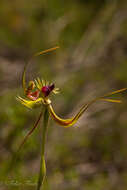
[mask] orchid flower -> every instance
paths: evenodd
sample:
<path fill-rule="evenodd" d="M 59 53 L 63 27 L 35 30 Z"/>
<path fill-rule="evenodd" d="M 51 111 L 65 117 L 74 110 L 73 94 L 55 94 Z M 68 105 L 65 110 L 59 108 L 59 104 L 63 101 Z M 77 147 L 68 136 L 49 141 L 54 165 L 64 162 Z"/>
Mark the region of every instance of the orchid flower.
<path fill-rule="evenodd" d="M 65 127 L 69 127 L 75 124 L 87 109 L 94 103 L 98 101 L 112 102 L 117 103 L 121 103 L 121 100 L 117 99 L 109 98 L 111 96 L 115 94 L 117 94 L 127 90 L 127 88 L 123 88 L 119 90 L 114 91 L 105 95 L 98 97 L 90 101 L 82 106 L 77 113 L 77 114 L 70 118 L 64 119 L 58 116 L 55 112 L 52 103 L 51 96 L 53 93 L 55 94 L 59 93 L 59 88 L 56 88 L 55 84 L 53 83 L 49 83 L 49 82 L 39 78 L 37 78 L 31 82 L 30 80 L 26 86 L 26 70 L 28 66 L 29 62 L 25 65 L 22 77 L 22 84 L 24 92 L 24 94 L 26 98 L 23 98 L 19 96 L 17 96 L 17 100 L 22 104 L 28 108 L 30 109 L 34 109 L 36 107 L 44 107 L 46 111 L 45 110 L 44 117 L 44 128 L 46 128 L 48 120 L 48 115 L 57 123 L 61 126 Z M 44 156 L 45 133 L 43 130 L 42 156 L 40 172 L 40 175 L 38 183 L 38 190 L 39 190 L 43 180 L 46 172 Z M 20 147 L 21 148 L 22 146 L 38 125 L 40 120 L 43 115 L 43 111 L 41 111 L 40 115 L 32 129 L 29 132 L 24 139 Z M 36 56 L 44 54 L 50 52 L 59 48 L 58 45 L 57 47 L 51 48 L 40 52 L 35 54 L 34 56 Z M 46 114 L 48 114 L 47 119 L 46 118 Z"/>
<path fill-rule="evenodd" d="M 28 65 L 28 63 L 27 63 L 24 69 L 22 77 L 22 84 L 24 92 L 24 93 L 27 99 L 25 99 L 19 96 L 17 96 L 17 100 L 19 101 L 25 106 L 30 109 L 32 109 L 36 107 L 40 107 L 45 106 L 47 107 L 51 118 L 57 123 L 61 126 L 68 127 L 69 127 L 75 124 L 82 115 L 87 109 L 88 107 L 97 101 L 101 100 L 102 101 L 118 103 L 121 103 L 121 101 L 122 100 L 109 98 L 109 96 L 116 94 L 117 94 L 126 90 L 127 90 L 127 88 L 123 88 L 119 90 L 114 91 L 105 95 L 96 98 L 83 105 L 76 115 L 71 118 L 65 119 L 64 119 L 60 117 L 56 114 L 52 105 L 51 97 L 52 93 L 57 94 L 59 93 L 59 88 L 56 88 L 54 83 L 49 83 L 49 82 L 42 79 L 38 78 L 33 81 L 28 82 L 28 86 L 26 86 L 26 81 L 25 77 L 26 73 L 26 69 Z M 58 47 L 51 48 L 40 52 L 34 55 L 35 56 L 37 56 L 55 50 L 60 47 L 56 46 Z"/>

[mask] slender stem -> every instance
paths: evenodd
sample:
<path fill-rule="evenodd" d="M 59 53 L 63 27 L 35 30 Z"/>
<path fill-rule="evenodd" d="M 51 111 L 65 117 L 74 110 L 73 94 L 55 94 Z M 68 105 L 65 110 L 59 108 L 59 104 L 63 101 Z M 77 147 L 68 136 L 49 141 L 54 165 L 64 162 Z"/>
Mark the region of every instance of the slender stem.
<path fill-rule="evenodd" d="M 45 141 L 47 128 L 49 116 L 49 113 L 47 107 L 45 107 L 44 114 L 43 122 L 42 137 L 41 151 L 41 155 L 40 168 L 39 177 L 38 179 L 37 190 L 40 190 L 41 188 L 41 184 L 42 186 L 46 175 L 46 167 L 44 155 L 45 147 Z"/>

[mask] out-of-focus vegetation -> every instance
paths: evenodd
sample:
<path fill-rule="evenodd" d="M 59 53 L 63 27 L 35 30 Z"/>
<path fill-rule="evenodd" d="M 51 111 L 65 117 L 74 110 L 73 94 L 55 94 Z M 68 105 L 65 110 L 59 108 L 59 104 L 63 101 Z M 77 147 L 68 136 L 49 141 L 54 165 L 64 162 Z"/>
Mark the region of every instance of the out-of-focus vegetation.
<path fill-rule="evenodd" d="M 11 157 L 17 149 L 26 133 L 33 125 L 39 113 L 39 108 L 32 111 L 28 110 L 17 102 L 15 97 L 19 94 L 22 95 L 21 82 L 21 78 L 23 67 L 25 62 L 31 54 L 36 52 L 59 44 L 61 48 L 55 52 L 37 58 L 33 60 L 28 70 L 28 79 L 32 79 L 38 76 L 55 83 L 61 90 L 60 95 L 53 97 L 52 100 L 57 113 L 64 117 L 72 116 L 78 108 L 84 103 L 99 95 L 125 87 L 127 87 L 127 0 L 72 0 L 68 1 L 50 0 L 33 0 L 29 1 L 23 0 L 0 0 L 0 89 L 0 149 L 0 190 L 35 189 L 39 169 L 40 155 L 41 129 L 42 125 L 39 126 L 23 147 L 21 151 L 18 159 L 13 168 L 9 172 Z M 47 179 L 45 185 L 45 190 L 94 190 L 127 190 L 127 184 L 127 93 L 120 97 L 123 99 L 123 104 L 101 103 L 97 103 L 88 110 L 80 120 L 76 126 L 68 129 L 62 128 L 50 121 L 48 131 L 46 149 L 47 171 Z"/>

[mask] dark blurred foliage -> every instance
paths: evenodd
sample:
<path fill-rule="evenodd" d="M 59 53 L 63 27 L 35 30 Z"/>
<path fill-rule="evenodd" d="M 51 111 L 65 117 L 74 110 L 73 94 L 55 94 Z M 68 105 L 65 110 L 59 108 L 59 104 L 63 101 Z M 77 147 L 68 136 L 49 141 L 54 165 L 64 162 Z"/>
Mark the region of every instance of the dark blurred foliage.
<path fill-rule="evenodd" d="M 18 148 L 25 135 L 32 127 L 39 113 L 39 109 L 31 111 L 19 104 L 16 100 L 17 95 L 23 95 L 21 87 L 21 77 L 23 68 L 30 55 L 41 50 L 52 47 L 59 44 L 61 48 L 55 52 L 37 58 L 32 61 L 27 73 L 27 80 L 35 78 L 38 76 L 55 83 L 61 90 L 61 94 L 52 98 L 53 104 L 57 113 L 64 117 L 68 117 L 74 114 L 80 107 L 84 103 L 95 97 L 111 91 L 119 89 L 127 86 L 127 0 L 72 0 L 68 1 L 48 0 L 21 0 L 1 0 L 0 5 L 0 104 L 0 186 L 0 190 L 35 189 L 39 169 L 40 153 L 41 131 L 42 125 L 40 125 L 25 144 L 20 153 L 15 165 L 12 165 L 11 158 Z M 84 114 L 76 126 L 68 129 L 62 128 L 50 121 L 48 130 L 46 148 L 47 172 L 47 177 L 45 185 L 45 190 L 94 190 L 127 190 L 127 95 L 125 92 L 121 97 L 123 103 L 118 105 L 110 103 L 96 103 Z"/>

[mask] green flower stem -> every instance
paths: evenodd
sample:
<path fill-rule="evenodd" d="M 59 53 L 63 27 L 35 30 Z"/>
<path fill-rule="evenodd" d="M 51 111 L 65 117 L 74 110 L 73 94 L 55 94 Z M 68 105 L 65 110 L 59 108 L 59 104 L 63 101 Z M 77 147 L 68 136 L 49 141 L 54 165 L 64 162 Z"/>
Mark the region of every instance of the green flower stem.
<path fill-rule="evenodd" d="M 42 135 L 41 154 L 40 169 L 38 181 L 37 188 L 37 190 L 40 190 L 41 188 L 41 184 L 42 186 L 46 175 L 46 167 L 44 155 L 45 147 L 45 141 L 47 128 L 49 116 L 49 113 L 47 108 L 46 105 L 44 111 L 43 126 Z"/>

